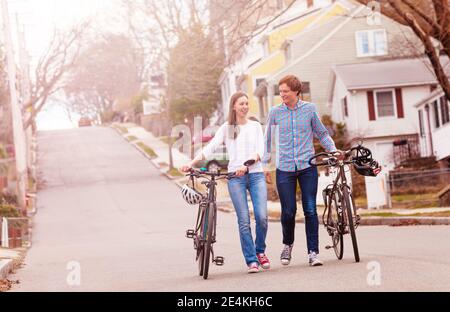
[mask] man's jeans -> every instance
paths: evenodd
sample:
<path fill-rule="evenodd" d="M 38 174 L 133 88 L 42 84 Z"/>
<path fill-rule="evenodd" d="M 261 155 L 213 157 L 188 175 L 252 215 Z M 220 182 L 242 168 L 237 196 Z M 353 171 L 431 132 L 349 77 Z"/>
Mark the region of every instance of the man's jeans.
<path fill-rule="evenodd" d="M 318 173 L 316 167 L 311 167 L 301 171 L 293 172 L 286 172 L 277 170 L 277 187 L 280 198 L 282 211 L 281 218 L 283 233 L 283 244 L 290 245 L 294 243 L 295 229 L 295 220 L 297 209 L 297 202 L 296 197 L 297 181 L 300 185 L 302 196 L 302 203 L 304 212 L 308 253 L 313 252 L 319 253 L 319 235 L 318 237 L 319 222 L 317 213 L 316 200 L 318 184 Z"/>
<path fill-rule="evenodd" d="M 268 227 L 267 208 L 267 190 L 265 177 L 264 173 L 251 173 L 244 176 L 231 179 L 228 183 L 228 187 L 229 193 L 236 211 L 238 221 L 241 246 L 247 265 L 254 262 L 258 263 L 256 253 L 265 253 L 266 246 L 265 241 Z M 254 243 L 251 231 L 249 208 L 247 198 L 247 190 L 249 190 L 253 205 L 256 224 L 256 240 Z"/>

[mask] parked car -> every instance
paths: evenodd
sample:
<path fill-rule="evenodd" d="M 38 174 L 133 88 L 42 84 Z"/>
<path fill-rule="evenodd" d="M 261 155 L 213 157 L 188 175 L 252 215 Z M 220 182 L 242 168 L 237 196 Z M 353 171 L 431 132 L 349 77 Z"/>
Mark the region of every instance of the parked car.
<path fill-rule="evenodd" d="M 195 167 L 200 168 L 205 168 L 209 171 L 216 171 L 219 169 L 227 169 L 229 161 L 228 155 L 227 153 L 226 146 L 224 145 L 220 145 L 211 156 L 204 160 L 198 161 L 195 165 Z"/>
<path fill-rule="evenodd" d="M 80 118 L 78 123 L 79 127 L 85 127 L 92 126 L 92 122 L 90 118 L 88 117 L 82 117 Z"/>

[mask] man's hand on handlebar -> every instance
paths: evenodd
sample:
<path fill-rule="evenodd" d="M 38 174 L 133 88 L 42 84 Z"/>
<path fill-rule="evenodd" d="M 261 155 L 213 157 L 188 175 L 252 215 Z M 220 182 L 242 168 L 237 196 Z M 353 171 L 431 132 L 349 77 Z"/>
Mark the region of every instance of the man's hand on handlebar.
<path fill-rule="evenodd" d="M 241 177 L 247 174 L 248 172 L 248 167 L 246 166 L 241 166 L 240 168 L 236 170 L 235 175 L 237 177 Z"/>
<path fill-rule="evenodd" d="M 337 151 L 332 152 L 333 156 L 337 158 L 337 159 L 341 161 L 345 160 L 346 156 L 346 153 L 345 152 L 340 150 L 335 150 Z"/>

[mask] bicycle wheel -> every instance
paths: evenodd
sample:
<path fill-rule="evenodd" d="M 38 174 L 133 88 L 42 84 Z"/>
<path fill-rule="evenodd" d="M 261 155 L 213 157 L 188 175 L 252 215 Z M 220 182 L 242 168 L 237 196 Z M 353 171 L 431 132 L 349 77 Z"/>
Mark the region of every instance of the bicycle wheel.
<path fill-rule="evenodd" d="M 338 259 L 338 260 L 342 260 L 343 256 L 344 249 L 343 236 L 343 232 L 342 228 L 343 222 L 342 210 L 339 210 L 338 203 L 336 199 L 336 194 L 333 200 L 330 197 L 331 208 L 330 206 L 331 212 L 331 216 L 333 224 L 335 230 L 332 237 L 333 248 Z"/>
<path fill-rule="evenodd" d="M 199 229 L 200 233 L 196 238 L 197 242 L 196 246 L 197 250 L 197 260 L 198 264 L 199 276 L 203 276 L 204 262 L 204 250 L 206 234 L 205 224 L 206 224 L 205 216 L 207 211 L 203 210 L 201 217 L 201 222 L 200 227 Z"/>
<path fill-rule="evenodd" d="M 347 216 L 349 230 L 351 235 L 352 242 L 355 260 L 356 262 L 360 262 L 359 252 L 358 247 L 353 216 L 353 208 L 350 199 L 349 191 L 345 186 L 343 189 L 343 209 Z"/>
<path fill-rule="evenodd" d="M 209 204 L 209 205 L 207 213 L 205 217 L 205 221 L 207 218 L 207 227 L 205 243 L 204 248 L 204 259 L 203 278 L 206 280 L 208 277 L 209 271 L 210 259 L 212 247 L 213 236 L 215 224 L 214 220 L 216 211 L 216 207 L 214 203 Z"/>
<path fill-rule="evenodd" d="M 199 273 L 199 276 L 203 276 L 204 258 L 204 244 L 200 242 L 199 241 L 197 252 L 197 257 Z"/>

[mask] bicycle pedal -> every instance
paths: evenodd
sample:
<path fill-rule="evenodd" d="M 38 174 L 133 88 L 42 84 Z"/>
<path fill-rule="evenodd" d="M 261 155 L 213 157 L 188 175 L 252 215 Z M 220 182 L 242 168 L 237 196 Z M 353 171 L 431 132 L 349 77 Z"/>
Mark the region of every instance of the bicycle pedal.
<path fill-rule="evenodd" d="M 331 246 L 326 246 L 325 249 L 328 250 L 334 248 Z"/>
<path fill-rule="evenodd" d="M 190 239 L 193 239 L 195 236 L 195 231 L 193 230 L 187 230 L 186 233 L 186 237 Z"/>
<path fill-rule="evenodd" d="M 219 266 L 223 266 L 224 264 L 224 258 L 219 256 L 215 258 L 214 261 L 215 265 Z"/>

